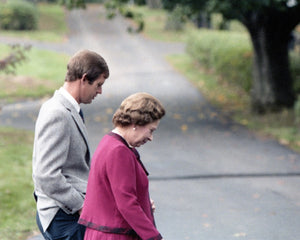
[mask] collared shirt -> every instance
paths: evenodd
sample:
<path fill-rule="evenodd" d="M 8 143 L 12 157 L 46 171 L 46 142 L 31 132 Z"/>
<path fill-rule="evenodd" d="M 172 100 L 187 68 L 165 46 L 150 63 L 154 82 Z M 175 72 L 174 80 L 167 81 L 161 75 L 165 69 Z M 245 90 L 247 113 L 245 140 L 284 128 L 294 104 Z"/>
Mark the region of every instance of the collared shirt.
<path fill-rule="evenodd" d="M 80 109 L 80 105 L 78 103 L 74 98 L 67 90 L 62 87 L 59 90 L 60 93 L 74 106 L 78 113 L 79 113 Z"/>

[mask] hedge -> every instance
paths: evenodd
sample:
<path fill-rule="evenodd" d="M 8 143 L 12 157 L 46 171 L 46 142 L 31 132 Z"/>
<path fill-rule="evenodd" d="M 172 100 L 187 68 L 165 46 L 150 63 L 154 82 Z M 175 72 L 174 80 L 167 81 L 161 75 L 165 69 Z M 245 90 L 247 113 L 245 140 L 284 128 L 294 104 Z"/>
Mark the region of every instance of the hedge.
<path fill-rule="evenodd" d="M 231 32 L 223 31 L 202 30 L 195 32 L 191 32 L 187 39 L 187 51 L 199 64 L 207 69 L 212 70 L 226 81 L 231 83 L 240 85 L 242 87 L 247 91 L 251 90 L 252 74 L 252 63 L 253 55 L 250 40 L 246 33 Z"/>
<path fill-rule="evenodd" d="M 2 29 L 9 30 L 33 30 L 37 28 L 38 24 L 38 12 L 37 7 L 36 7 L 31 3 L 27 1 L 23 0 L 9 0 L 5 3 L 0 4 L 0 26 Z"/>

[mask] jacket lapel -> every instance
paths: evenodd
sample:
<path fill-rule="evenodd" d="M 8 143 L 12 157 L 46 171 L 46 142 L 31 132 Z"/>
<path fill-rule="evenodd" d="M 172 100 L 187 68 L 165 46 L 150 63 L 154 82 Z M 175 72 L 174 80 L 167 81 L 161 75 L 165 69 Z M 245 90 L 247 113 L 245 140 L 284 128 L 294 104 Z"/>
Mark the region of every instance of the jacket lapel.
<path fill-rule="evenodd" d="M 83 137 L 85 142 L 88 149 L 88 153 L 90 153 L 89 145 L 88 140 L 88 136 L 86 127 L 81 118 L 79 114 L 71 103 L 61 94 L 57 91 L 55 93 L 55 98 L 57 98 L 60 103 L 69 111 L 72 116 L 72 117 Z"/>

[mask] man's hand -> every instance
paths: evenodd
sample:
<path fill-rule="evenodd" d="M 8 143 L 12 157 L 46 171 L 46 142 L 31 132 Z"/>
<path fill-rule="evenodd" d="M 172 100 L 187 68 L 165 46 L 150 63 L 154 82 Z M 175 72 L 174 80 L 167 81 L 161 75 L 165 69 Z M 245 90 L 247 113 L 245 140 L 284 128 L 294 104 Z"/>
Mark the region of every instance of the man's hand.
<path fill-rule="evenodd" d="M 81 215 L 82 211 L 82 207 L 78 212 L 79 215 Z"/>

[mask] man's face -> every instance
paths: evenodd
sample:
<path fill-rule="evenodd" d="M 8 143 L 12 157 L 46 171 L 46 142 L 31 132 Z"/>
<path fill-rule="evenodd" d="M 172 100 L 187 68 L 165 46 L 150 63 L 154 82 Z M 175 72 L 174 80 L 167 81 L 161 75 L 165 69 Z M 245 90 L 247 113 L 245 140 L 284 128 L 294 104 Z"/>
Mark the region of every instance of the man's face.
<path fill-rule="evenodd" d="M 82 82 L 81 92 L 80 97 L 80 103 L 85 103 L 83 104 L 91 103 L 95 97 L 99 94 L 102 94 L 102 87 L 105 81 L 104 73 L 103 75 L 102 73 L 92 84 L 89 84 L 89 83 L 85 78 Z"/>

